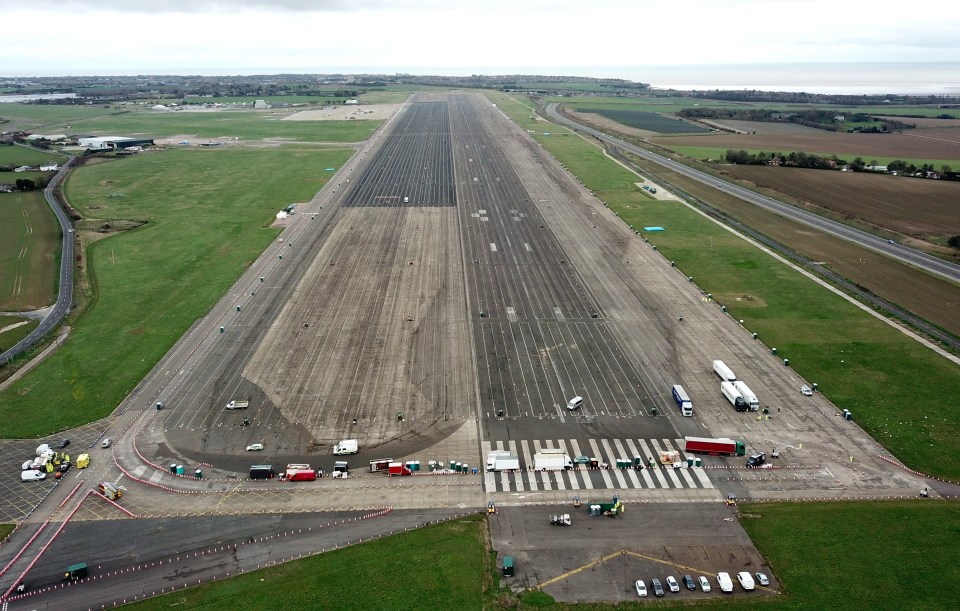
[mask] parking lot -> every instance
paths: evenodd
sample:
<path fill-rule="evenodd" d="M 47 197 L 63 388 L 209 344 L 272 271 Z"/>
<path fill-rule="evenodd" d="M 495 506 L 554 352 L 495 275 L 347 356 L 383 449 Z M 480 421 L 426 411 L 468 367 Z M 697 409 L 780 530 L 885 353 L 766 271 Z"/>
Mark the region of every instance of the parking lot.
<path fill-rule="evenodd" d="M 696 600 L 719 596 L 766 596 L 777 594 L 778 582 L 735 517 L 736 508 L 719 503 L 626 503 L 622 514 L 615 517 L 589 516 L 586 506 L 575 508 L 571 505 L 546 505 L 536 508 L 500 508 L 490 520 L 492 545 L 498 552 L 498 567 L 502 567 L 505 555 L 513 557 L 515 576 L 502 578 L 501 586 L 518 590 L 537 586 L 560 602 L 589 602 L 638 600 L 634 582 L 640 578 L 646 583 L 649 598 L 654 598 L 650 583 L 653 578 L 659 579 L 666 589 L 666 577 L 671 574 L 681 585 L 678 593 L 666 591 L 665 599 Z M 763 572 L 770 578 L 770 585 L 746 592 L 736 580 L 738 571 Z M 701 575 L 707 576 L 712 587 L 710 593 L 685 588 L 681 578 L 688 573 L 696 580 Z M 729 573 L 734 583 L 733 594 L 721 593 L 715 575 L 722 571 Z M 550 515 L 568 512 L 572 518 L 569 526 L 551 526 Z"/>

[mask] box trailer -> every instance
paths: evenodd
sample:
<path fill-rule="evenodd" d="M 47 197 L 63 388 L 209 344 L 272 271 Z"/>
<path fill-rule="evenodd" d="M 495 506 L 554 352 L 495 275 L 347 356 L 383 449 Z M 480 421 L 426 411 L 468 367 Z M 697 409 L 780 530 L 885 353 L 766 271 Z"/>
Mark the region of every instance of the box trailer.
<path fill-rule="evenodd" d="M 538 453 L 534 454 L 534 468 L 537 471 L 550 470 L 560 470 L 571 469 L 573 466 L 572 459 L 561 449 L 555 449 L 547 448 Z"/>
<path fill-rule="evenodd" d="M 696 453 L 712 455 L 745 456 L 745 447 L 743 442 L 726 438 L 707 438 L 686 436 L 684 439 L 685 443 L 684 451 L 690 453 Z"/>
<path fill-rule="evenodd" d="M 394 462 L 394 459 L 390 458 L 384 458 L 369 461 L 371 473 L 380 472 L 387 472 L 389 468 L 390 463 Z"/>
<path fill-rule="evenodd" d="M 271 479 L 275 477 L 275 472 L 272 465 L 251 465 L 249 472 L 249 478 L 252 480 L 267 479 Z"/>
<path fill-rule="evenodd" d="M 512 471 L 520 469 L 519 459 L 517 456 L 506 453 L 493 456 L 488 456 L 487 465 L 487 470 L 499 472 L 504 471 Z"/>
<path fill-rule="evenodd" d="M 722 381 L 727 381 L 732 382 L 736 380 L 736 377 L 733 371 L 721 360 L 713 360 L 713 369 L 720 377 Z"/>
<path fill-rule="evenodd" d="M 725 397 L 734 407 L 739 412 L 747 411 L 749 408 L 741 393 L 732 382 L 726 381 L 721 383 L 721 392 Z"/>
<path fill-rule="evenodd" d="M 693 409 L 692 402 L 684 389 L 681 385 L 674 385 L 672 388 L 672 394 L 674 401 L 675 401 L 682 416 L 693 416 Z"/>
<path fill-rule="evenodd" d="M 284 476 L 287 481 L 314 481 L 316 478 L 316 471 L 312 469 L 309 464 L 287 464 Z"/>
<path fill-rule="evenodd" d="M 733 383 L 736 389 L 740 392 L 750 411 L 759 411 L 759 402 L 757 397 L 744 381 L 738 380 Z"/>

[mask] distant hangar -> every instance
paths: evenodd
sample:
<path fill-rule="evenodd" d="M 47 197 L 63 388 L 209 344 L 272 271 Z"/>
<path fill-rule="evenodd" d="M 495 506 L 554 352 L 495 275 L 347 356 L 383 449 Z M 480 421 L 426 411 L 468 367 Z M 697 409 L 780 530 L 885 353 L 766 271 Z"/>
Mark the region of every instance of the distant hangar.
<path fill-rule="evenodd" d="M 108 136 L 102 137 L 82 137 L 78 139 L 79 146 L 90 150 L 99 150 L 124 149 L 136 146 L 141 146 L 154 145 L 154 139 Z"/>

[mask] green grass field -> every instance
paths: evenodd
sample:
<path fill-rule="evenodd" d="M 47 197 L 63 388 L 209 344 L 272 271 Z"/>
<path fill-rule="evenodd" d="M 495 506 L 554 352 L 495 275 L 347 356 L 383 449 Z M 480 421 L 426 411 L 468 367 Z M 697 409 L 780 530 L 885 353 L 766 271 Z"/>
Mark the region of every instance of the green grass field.
<path fill-rule="evenodd" d="M 55 301 L 59 269 L 58 260 L 60 249 L 60 227 L 40 191 L 22 193 L 0 193 L 0 310 L 11 311 L 25 311 L 47 306 Z M 13 174 L 20 177 L 26 173 Z"/>
<path fill-rule="evenodd" d="M 551 136 L 533 135 L 632 227 L 663 226 L 668 230 L 649 239 L 667 259 L 676 261 L 678 268 L 723 304 L 768 346 L 774 346 L 804 378 L 818 383 L 824 395 L 840 408 L 851 409 L 860 425 L 904 462 L 923 472 L 960 482 L 960 449 L 954 441 L 960 433 L 960 377 L 956 366 L 789 268 L 774 262 L 770 257 L 680 204 L 645 198 L 636 187 L 637 176 L 607 159 L 599 148 L 555 125 Z M 489 93 L 489 97 L 522 126 L 529 122 L 529 100 Z M 751 295 L 752 301 L 737 299 Z M 923 409 L 903 409 L 921 405 Z"/>
<path fill-rule="evenodd" d="M 13 346 L 27 335 L 38 326 L 39 321 L 19 317 L 7 316 L 0 316 L 0 354 Z M 16 325 L 20 325 L 13 328 L 8 328 Z"/>
<path fill-rule="evenodd" d="M 0 435 L 7 437 L 34 437 L 98 419 L 110 413 L 197 318 L 203 315 L 280 231 L 269 227 L 276 211 L 291 203 L 309 200 L 333 174 L 323 168 L 342 166 L 352 151 L 309 148 L 298 151 L 291 149 L 237 149 L 174 150 L 122 159 L 80 168 L 67 180 L 67 197 L 85 216 L 104 219 L 135 219 L 149 221 L 142 228 L 94 242 L 86 256 L 95 276 L 96 295 L 91 307 L 79 320 L 70 321 L 75 328 L 68 344 L 0 396 Z M 36 418 L 15 418 L 16 413 L 34 413 Z"/>
<path fill-rule="evenodd" d="M 135 611 L 166 610 L 172 608 L 183 610 L 257 609 L 261 611 L 299 609 L 377 609 L 390 610 L 419 609 L 468 611 L 483 609 L 483 575 L 493 570 L 485 549 L 486 524 L 483 516 L 472 516 L 428 527 L 269 568 L 148 600 L 125 607 Z"/>
<path fill-rule="evenodd" d="M 0 106 L 0 118 L 10 120 L 9 124 L 4 125 L 3 130 L 18 129 L 40 133 L 66 133 L 72 131 L 67 126 L 72 125 L 73 121 L 108 115 L 118 112 L 116 108 L 106 105 L 58 105 L 5 103 Z"/>
<path fill-rule="evenodd" d="M 61 165 L 67 161 L 67 157 L 58 154 L 46 152 L 23 146 L 14 145 L 10 146 L 0 146 L 0 166 L 14 165 L 15 166 L 27 165 L 34 166 L 51 162 Z M 7 173 L 0 173 L 0 182 L 13 182 L 7 179 L 11 176 L 16 176 L 16 174 L 7 175 Z"/>
<path fill-rule="evenodd" d="M 381 122 L 373 120 L 327 121 L 285 121 L 281 119 L 294 110 L 275 109 L 263 111 L 230 110 L 190 112 L 161 112 L 142 110 L 71 121 L 71 132 L 91 134 L 158 137 L 189 134 L 199 138 L 236 137 L 246 140 L 256 140 L 274 138 L 308 142 L 354 142 L 366 140 Z M 67 128 L 62 125 L 52 125 L 48 128 L 61 130 Z"/>
<path fill-rule="evenodd" d="M 704 127 L 660 113 L 620 109 L 585 107 L 578 110 L 587 113 L 595 113 L 624 125 L 635 128 L 666 134 L 703 133 L 710 131 Z"/>
<path fill-rule="evenodd" d="M 669 149 L 696 160 L 712 159 L 720 162 L 725 159 L 727 148 L 716 147 L 673 146 Z M 937 159 L 909 159 L 889 157 L 880 157 L 873 155 L 864 155 L 860 157 L 866 162 L 876 161 L 880 165 L 886 165 L 897 159 L 913 164 L 919 167 L 925 164 L 930 164 L 938 169 L 945 165 L 950 166 L 956 170 L 960 170 L 960 159 L 949 160 Z M 777 151 L 754 149 L 743 149 L 752 154 L 763 152 L 769 155 L 774 152 L 788 154 L 796 151 Z M 802 151 L 805 153 L 828 158 L 836 153 L 819 151 Z M 854 160 L 856 156 L 852 155 L 837 154 L 837 157 L 850 162 Z"/>

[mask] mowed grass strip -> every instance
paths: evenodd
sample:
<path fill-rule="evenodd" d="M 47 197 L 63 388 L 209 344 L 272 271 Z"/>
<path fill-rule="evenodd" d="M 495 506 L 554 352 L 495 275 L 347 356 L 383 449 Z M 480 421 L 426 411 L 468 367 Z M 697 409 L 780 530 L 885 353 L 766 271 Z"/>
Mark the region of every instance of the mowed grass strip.
<path fill-rule="evenodd" d="M 88 133 L 107 136 L 129 136 L 142 135 L 155 138 L 165 136 L 190 135 L 196 138 L 239 138 L 243 140 L 275 139 L 308 142 L 357 142 L 366 140 L 382 121 L 375 120 L 315 121 L 283 121 L 283 117 L 294 113 L 299 109 L 283 110 L 274 109 L 265 111 L 226 110 L 218 111 L 192 111 L 170 112 L 143 110 L 101 116 L 73 121 L 71 127 L 72 133 Z"/>
<path fill-rule="evenodd" d="M 0 353 L 9 349 L 26 336 L 39 325 L 39 321 L 25 318 L 8 316 L 0 316 Z"/>
<path fill-rule="evenodd" d="M 0 435 L 7 437 L 35 437 L 98 419 L 110 413 L 197 318 L 202 317 L 280 230 L 269 227 L 277 211 L 291 203 L 309 200 L 333 174 L 326 167 L 340 167 L 351 154 L 350 150 L 192 149 L 153 153 L 80 168 L 67 180 L 66 196 L 85 216 L 102 219 L 146 219 L 145 227 L 94 242 L 86 255 L 96 284 L 92 305 L 79 321 L 70 321 L 75 330 L 66 346 L 0 396 Z M 30 419 L 16 416 L 25 412 L 34 415 Z"/>
<path fill-rule="evenodd" d="M 761 341 L 777 350 L 806 379 L 819 384 L 820 390 L 839 408 L 851 409 L 857 422 L 896 456 L 917 470 L 960 482 L 960 448 L 955 441 L 960 433 L 960 371 L 957 366 L 766 254 L 678 202 L 653 200 L 641 194 L 635 184 L 637 176 L 605 157 L 600 149 L 560 127 L 551 127 L 552 136 L 533 135 L 621 217 L 628 225 L 638 228 L 657 224 L 668 230 L 648 237 L 666 259 L 676 261 L 678 268 L 726 307 L 734 318 L 744 320 L 746 329 L 758 333 Z M 528 100 L 517 101 L 505 95 L 487 94 L 520 125 L 529 124 Z M 858 454 L 853 448 L 837 448 L 840 454 Z"/>
<path fill-rule="evenodd" d="M 485 517 L 470 516 L 303 559 L 151 599 L 125 607 L 135 611 L 167 610 L 172 607 L 181 610 L 257 609 L 263 611 L 297 609 L 375 609 L 392 610 L 418 609 L 467 611 L 483 609 L 483 574 L 487 567 Z"/>
<path fill-rule="evenodd" d="M 57 281 L 59 273 L 60 229 L 53 212 L 49 207 L 40 191 L 0 193 L 0 311 L 27 311 L 47 306 L 55 301 L 57 292 Z"/>

